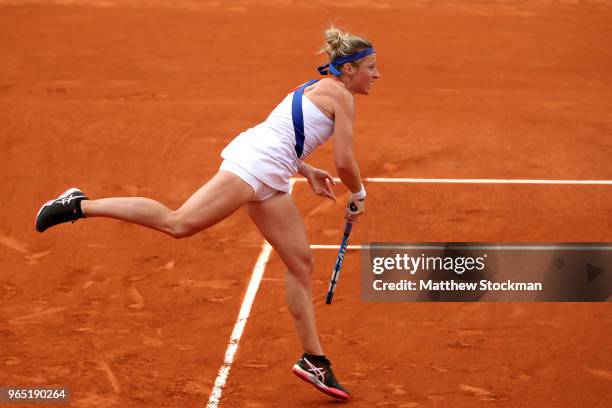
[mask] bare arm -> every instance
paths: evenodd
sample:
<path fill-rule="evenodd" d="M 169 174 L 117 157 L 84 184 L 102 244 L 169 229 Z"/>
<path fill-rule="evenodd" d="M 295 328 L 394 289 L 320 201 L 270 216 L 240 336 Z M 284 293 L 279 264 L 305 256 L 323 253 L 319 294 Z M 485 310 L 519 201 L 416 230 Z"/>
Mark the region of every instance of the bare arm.
<path fill-rule="evenodd" d="M 363 187 L 360 172 L 353 151 L 353 140 L 354 104 L 353 96 L 349 94 L 343 93 L 336 99 L 335 114 L 334 141 L 334 158 L 337 171 L 339 176 L 342 181 L 352 193 L 349 197 L 345 217 L 352 222 L 357 222 L 358 217 L 365 212 L 365 191 Z"/>
<path fill-rule="evenodd" d="M 338 175 L 342 181 L 352 193 L 356 193 L 360 191 L 362 186 L 360 171 L 353 152 L 353 133 L 354 107 L 352 95 L 339 94 L 335 102 L 334 151 L 334 160 Z"/>
<path fill-rule="evenodd" d="M 342 85 L 332 79 L 324 79 L 311 88 L 309 96 L 325 114 L 334 118 L 334 159 L 337 172 L 341 180 L 352 193 L 348 198 L 346 218 L 354 223 L 359 216 L 365 212 L 365 191 L 363 187 L 359 168 L 354 155 L 353 146 L 354 98 L 352 94 Z M 308 174 L 308 168 L 306 167 L 299 172 L 304 175 Z"/>

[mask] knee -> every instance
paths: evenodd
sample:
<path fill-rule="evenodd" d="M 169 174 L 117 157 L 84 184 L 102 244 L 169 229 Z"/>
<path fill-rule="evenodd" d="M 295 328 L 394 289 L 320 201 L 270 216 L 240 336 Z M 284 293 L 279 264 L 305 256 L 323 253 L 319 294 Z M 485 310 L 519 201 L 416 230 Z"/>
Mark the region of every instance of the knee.
<path fill-rule="evenodd" d="M 173 211 L 170 216 L 167 225 L 167 231 L 169 235 L 173 238 L 178 239 L 189 237 L 193 235 L 199 231 L 197 229 L 183 218 L 179 211 Z"/>
<path fill-rule="evenodd" d="M 299 277 L 305 277 L 310 278 L 314 269 L 314 258 L 311 251 L 310 250 L 306 251 L 302 251 L 294 256 L 292 264 L 289 268 L 290 272 L 291 273 Z"/>

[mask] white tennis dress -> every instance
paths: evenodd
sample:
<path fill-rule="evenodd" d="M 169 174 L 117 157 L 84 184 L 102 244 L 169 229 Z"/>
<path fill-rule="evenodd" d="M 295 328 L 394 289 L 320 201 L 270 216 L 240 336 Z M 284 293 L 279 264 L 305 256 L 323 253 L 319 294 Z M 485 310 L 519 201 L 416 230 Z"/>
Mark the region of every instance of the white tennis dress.
<path fill-rule="evenodd" d="M 252 185 L 253 177 L 274 190 L 288 192 L 290 183 L 290 177 L 297 172 L 298 164 L 316 149 L 320 145 L 329 139 L 333 133 L 334 121 L 328 117 L 311 101 L 306 96 L 302 96 L 302 106 L 304 122 L 304 131 L 305 139 L 302 157 L 298 158 L 295 148 L 296 141 L 292 117 L 292 92 L 275 108 L 265 121 L 254 127 L 247 130 L 239 135 L 222 151 L 221 156 L 225 160 L 220 169 L 230 171 L 242 178 L 258 192 L 258 188 Z M 258 200 L 265 199 L 259 196 Z"/>

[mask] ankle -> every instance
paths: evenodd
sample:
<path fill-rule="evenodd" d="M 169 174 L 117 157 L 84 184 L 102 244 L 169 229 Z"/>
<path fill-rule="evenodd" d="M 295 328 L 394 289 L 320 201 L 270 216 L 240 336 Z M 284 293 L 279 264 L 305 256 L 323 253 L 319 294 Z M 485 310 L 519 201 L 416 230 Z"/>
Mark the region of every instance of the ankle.
<path fill-rule="evenodd" d="M 86 218 L 87 214 L 86 211 L 90 200 L 86 199 L 83 199 L 78 201 L 76 205 L 77 213 L 80 217 L 85 218 Z M 85 206 L 82 205 L 85 204 Z"/>

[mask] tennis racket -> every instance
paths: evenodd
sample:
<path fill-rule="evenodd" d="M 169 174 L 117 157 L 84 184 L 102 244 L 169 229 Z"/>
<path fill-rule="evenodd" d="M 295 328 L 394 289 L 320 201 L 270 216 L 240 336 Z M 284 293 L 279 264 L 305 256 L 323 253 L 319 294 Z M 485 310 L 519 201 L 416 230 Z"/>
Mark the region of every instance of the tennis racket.
<path fill-rule="evenodd" d="M 332 274 L 327 294 L 326 300 L 326 304 L 331 304 L 332 300 L 339 277 L 344 257 L 348 244 L 348 240 L 352 230 L 352 223 L 348 220 L 346 220 L 344 229 L 344 233 L 334 268 Z M 353 210 L 356 211 L 356 208 Z"/>

